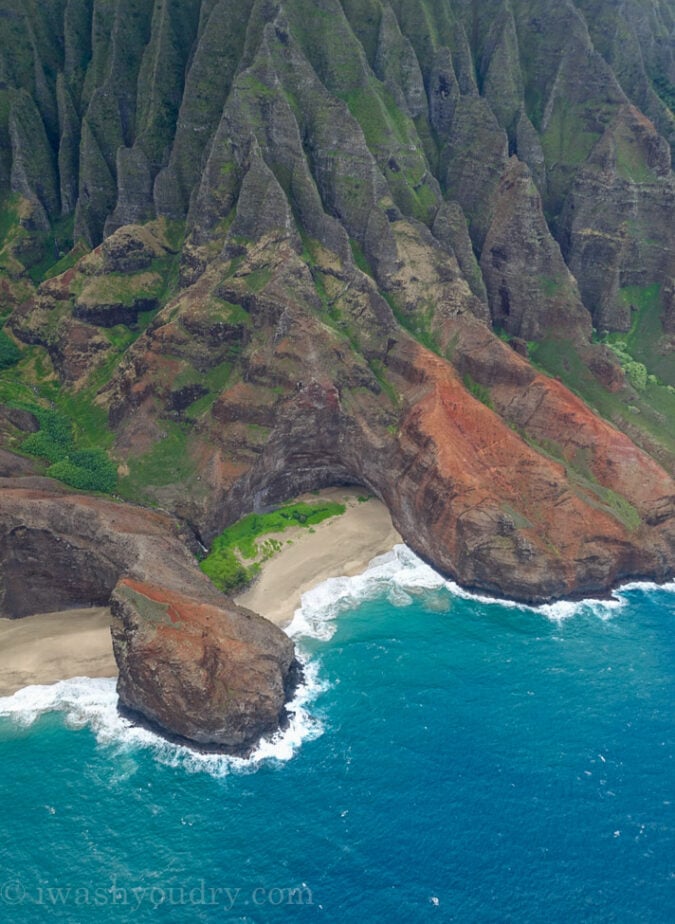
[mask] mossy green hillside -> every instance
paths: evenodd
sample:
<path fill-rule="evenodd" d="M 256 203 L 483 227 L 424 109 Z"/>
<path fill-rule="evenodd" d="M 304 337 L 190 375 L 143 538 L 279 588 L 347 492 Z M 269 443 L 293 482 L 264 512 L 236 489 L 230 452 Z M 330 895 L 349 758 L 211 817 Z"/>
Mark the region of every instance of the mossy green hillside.
<path fill-rule="evenodd" d="M 78 447 L 72 420 L 61 412 L 28 404 L 23 408 L 34 414 L 41 428 L 22 441 L 21 452 L 47 460 L 50 464 L 46 471 L 47 475 L 61 481 L 70 486 L 80 490 L 110 493 L 115 490 L 117 483 L 117 467 L 103 449 L 87 449 Z"/>
<path fill-rule="evenodd" d="M 18 363 L 21 357 L 21 352 L 15 343 L 2 328 L 0 330 L 0 370 L 8 368 Z"/>
<path fill-rule="evenodd" d="M 675 449 L 675 391 L 672 386 L 649 380 L 649 373 L 643 390 L 635 390 L 629 404 L 624 394 L 610 392 L 591 372 L 587 364 L 580 355 L 578 346 L 571 342 L 549 337 L 540 343 L 529 343 L 530 357 L 533 364 L 545 372 L 560 379 L 569 389 L 587 403 L 591 409 L 624 431 L 650 451 L 654 444 L 663 447 L 671 459 Z"/>
<path fill-rule="evenodd" d="M 655 375 L 663 384 L 675 386 L 675 364 L 670 353 L 665 348 L 662 320 L 661 287 L 658 283 L 646 286 L 631 286 L 620 289 L 618 295 L 621 302 L 631 307 L 631 329 L 626 333 L 610 334 L 605 339 L 610 343 L 623 342 L 628 353 L 637 361 L 645 364 L 648 374 Z"/>

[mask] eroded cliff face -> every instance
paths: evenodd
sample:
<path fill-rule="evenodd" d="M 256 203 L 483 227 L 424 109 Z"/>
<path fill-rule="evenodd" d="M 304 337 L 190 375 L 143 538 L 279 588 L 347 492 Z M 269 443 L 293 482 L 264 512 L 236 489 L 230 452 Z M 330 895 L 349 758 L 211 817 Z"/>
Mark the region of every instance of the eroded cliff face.
<path fill-rule="evenodd" d="M 119 669 L 118 691 L 120 706 L 135 721 L 143 721 L 163 733 L 190 745 L 246 756 L 262 736 L 272 734 L 285 719 L 285 706 L 300 676 L 292 642 L 280 629 L 258 615 L 240 607 L 218 592 L 201 572 L 189 547 L 190 537 L 173 517 L 123 503 L 66 492 L 51 480 L 19 473 L 0 479 L 0 614 L 10 618 L 84 605 L 112 605 L 113 646 Z M 5 458 L 3 467 L 6 471 L 13 460 Z"/>
<path fill-rule="evenodd" d="M 466 586 L 530 602 L 601 592 L 627 577 L 667 578 L 673 574 L 675 421 L 675 186 L 671 170 L 675 89 L 672 3 L 598 0 L 171 0 L 65 0 L 36 6 L 5 0 L 0 11 L 0 319 L 0 470 L 20 481 L 4 481 L 0 514 L 1 600 L 8 615 L 112 599 L 122 708 L 179 739 L 243 754 L 278 725 L 297 673 L 292 644 L 280 631 L 222 598 L 199 572 L 187 547 L 199 537 L 205 544 L 238 517 L 323 485 L 356 482 L 384 499 L 402 536 L 422 557 Z M 36 470 L 164 508 L 166 514 L 74 494 L 30 475 L 30 467 L 5 451 L 18 448 L 37 457 Z"/>
<path fill-rule="evenodd" d="M 27 347 L 17 368 L 22 384 L 92 421 L 82 439 L 107 449 L 118 465 L 120 493 L 167 508 L 189 522 L 205 543 L 240 515 L 324 484 L 355 481 L 384 499 L 405 539 L 436 566 L 466 584 L 530 601 L 601 590 L 627 575 L 666 577 L 672 568 L 673 444 L 673 180 L 671 166 L 672 5 L 660 0 L 641 19 L 635 5 L 544 0 L 473 3 L 466 0 L 203 2 L 159 2 L 153 9 L 96 1 L 27 12 L 8 1 L 8 38 L 2 51 L 7 109 L 0 179 L 16 212 L 2 250 L 12 335 Z M 31 295 L 25 268 L 39 281 L 44 251 L 69 230 L 77 247 Z M 635 39 L 623 55 L 612 29 L 616 22 Z M 7 445 L 22 445 L 24 430 L 7 424 Z"/>

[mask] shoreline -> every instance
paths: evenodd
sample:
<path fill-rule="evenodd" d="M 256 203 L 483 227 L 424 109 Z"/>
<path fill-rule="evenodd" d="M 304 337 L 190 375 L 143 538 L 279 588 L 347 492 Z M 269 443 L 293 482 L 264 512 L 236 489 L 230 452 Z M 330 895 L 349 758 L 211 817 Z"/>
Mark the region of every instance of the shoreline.
<path fill-rule="evenodd" d="M 233 597 L 236 603 L 260 614 L 282 628 L 289 625 L 304 593 L 331 578 L 350 577 L 363 573 L 371 561 L 403 541 L 393 526 L 387 507 L 374 497 L 363 500 L 363 490 L 337 486 L 295 498 L 309 502 L 325 499 L 345 503 L 346 513 L 325 520 L 313 527 L 291 527 L 282 533 L 270 534 L 262 538 L 276 538 L 282 545 L 272 557 L 262 563 L 260 573 L 252 584 Z M 0 697 L 8 696 L 29 685 L 48 684 L 75 677 L 117 677 L 117 667 L 112 650 L 109 608 L 95 607 L 32 615 L 17 619 L 0 618 Z M 615 592 L 644 584 L 675 591 L 672 580 L 661 583 L 627 575 L 618 585 L 602 595 L 572 597 L 546 604 L 511 603 L 533 609 L 564 603 L 577 604 L 583 600 L 610 601 Z M 475 590 L 466 592 L 477 599 L 505 603 L 506 599 Z"/>
<path fill-rule="evenodd" d="M 282 628 L 290 623 L 303 593 L 331 577 L 350 576 L 363 572 L 374 557 L 392 549 L 402 539 L 393 527 L 387 508 L 373 496 L 363 502 L 364 490 L 337 486 L 295 499 L 310 502 L 325 499 L 344 503 L 347 509 L 344 514 L 332 517 L 311 528 L 292 527 L 281 533 L 263 537 L 278 539 L 283 545 L 276 554 L 261 565 L 261 572 L 253 583 L 234 598 L 235 602 L 260 614 Z M 106 607 L 94 607 L 31 615 L 17 619 L 0 618 L 0 697 L 9 696 L 26 686 L 48 684 L 75 677 L 117 677 L 117 666 L 113 656 L 110 629 L 110 610 Z"/>
<path fill-rule="evenodd" d="M 340 487 L 324 489 L 318 495 L 306 494 L 296 499 L 311 503 L 319 498 L 346 504 L 346 513 L 328 519 L 311 528 L 293 527 L 279 534 L 269 534 L 283 543 L 282 549 L 262 565 L 260 574 L 244 591 L 234 596 L 235 602 L 262 615 L 270 621 L 283 628 L 289 625 L 304 593 L 332 577 L 352 576 L 363 573 L 372 559 L 390 550 L 403 540 L 393 525 L 388 510 L 382 502 L 372 496 L 362 501 L 363 491 Z"/>
<path fill-rule="evenodd" d="M 49 684 L 77 676 L 100 677 L 117 677 L 117 667 L 113 655 L 110 631 L 110 613 L 107 607 L 93 607 L 33 615 L 17 619 L 0 618 L 0 696 L 9 696 L 24 687 L 36 684 Z"/>

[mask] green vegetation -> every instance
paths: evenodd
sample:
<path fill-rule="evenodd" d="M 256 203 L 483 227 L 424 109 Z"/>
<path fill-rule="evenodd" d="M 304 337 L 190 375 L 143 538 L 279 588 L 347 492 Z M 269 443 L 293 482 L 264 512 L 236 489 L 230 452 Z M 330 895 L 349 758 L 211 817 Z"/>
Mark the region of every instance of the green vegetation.
<path fill-rule="evenodd" d="M 431 329 L 431 323 L 434 313 L 433 305 L 423 306 L 418 307 L 414 312 L 407 312 L 399 307 L 395 299 L 388 293 L 382 293 L 398 322 L 420 343 L 428 349 L 437 354 L 442 356 L 440 345 L 435 335 Z"/>
<path fill-rule="evenodd" d="M 548 125 L 542 136 L 542 144 L 547 163 L 577 164 L 585 161 L 603 131 L 604 125 L 612 116 L 614 109 L 610 104 L 600 104 L 595 108 L 593 99 L 582 105 L 571 103 L 559 97 L 555 103 Z"/>
<path fill-rule="evenodd" d="M 117 483 L 117 471 L 116 467 L 103 450 L 83 450 L 70 452 L 67 457 L 52 465 L 47 471 L 48 475 L 80 490 L 110 493 L 115 490 Z"/>
<path fill-rule="evenodd" d="M 19 198 L 17 194 L 12 194 L 0 203 L 0 247 L 4 247 L 10 237 L 18 226 L 18 204 Z"/>
<path fill-rule="evenodd" d="M 624 344 L 620 348 L 631 356 L 633 360 L 644 364 L 649 372 L 667 385 L 675 385 L 675 367 L 669 354 L 662 350 L 663 330 L 661 319 L 661 286 L 657 283 L 643 287 L 633 286 L 619 289 L 619 297 L 624 304 L 631 306 L 632 312 L 632 321 L 630 330 L 626 333 L 609 334 L 601 339 L 611 345 Z"/>
<path fill-rule="evenodd" d="M 208 555 L 200 564 L 201 568 L 219 589 L 228 592 L 233 592 L 251 581 L 259 571 L 260 561 L 264 561 L 280 549 L 282 544 L 277 540 L 269 539 L 258 545 L 258 540 L 266 534 L 283 532 L 290 527 L 303 527 L 310 528 L 326 519 L 345 513 L 345 506 L 336 502 L 309 503 L 299 502 L 265 514 L 250 514 L 226 529 L 215 539 Z M 248 566 L 241 559 L 249 560 L 258 559 Z"/>
<path fill-rule="evenodd" d="M 47 459 L 50 463 L 56 463 L 63 460 L 74 447 L 72 424 L 65 416 L 54 410 L 48 410 L 34 406 L 27 409 L 37 418 L 40 428 L 37 432 L 32 434 L 23 441 L 21 448 L 27 454 Z"/>
<path fill-rule="evenodd" d="M 634 360 L 630 354 L 626 352 L 625 343 L 620 341 L 608 344 L 620 361 L 623 369 L 633 387 L 642 392 L 646 388 L 648 377 L 647 369 L 644 364 Z"/>
<path fill-rule="evenodd" d="M 162 421 L 163 431 L 159 439 L 146 454 L 135 457 L 129 457 L 127 461 L 130 473 L 120 484 L 120 493 L 126 497 L 142 497 L 145 486 L 162 486 L 187 480 L 192 473 L 193 466 L 189 453 L 189 429 L 187 425 L 170 421 Z"/>
<path fill-rule="evenodd" d="M 198 378 L 197 370 L 192 371 L 193 380 L 203 385 L 207 390 L 205 394 L 188 405 L 190 418 L 195 418 L 204 414 L 214 403 L 229 382 L 232 372 L 232 363 L 224 362 L 212 368 Z M 191 384 L 187 380 L 183 384 Z"/>
<path fill-rule="evenodd" d="M 34 284 L 38 284 L 44 279 L 57 275 L 73 265 L 84 252 L 84 248 L 78 248 L 83 252 L 73 253 L 73 240 L 74 214 L 55 221 L 50 232 L 39 237 L 41 258 L 30 266 L 29 275 Z M 62 263 L 63 267 L 57 269 Z"/>
<path fill-rule="evenodd" d="M 367 259 L 359 242 L 352 238 L 350 238 L 350 245 L 355 264 L 365 274 L 373 277 L 373 272 Z"/>
<path fill-rule="evenodd" d="M 492 410 L 493 406 L 489 388 L 486 387 L 475 381 L 469 373 L 466 373 L 463 377 L 463 384 L 471 394 L 487 407 Z"/>
<path fill-rule="evenodd" d="M 82 245 L 73 250 L 73 234 L 74 216 L 71 215 L 53 222 L 50 232 L 28 232 L 21 224 L 22 210 L 25 206 L 25 201 L 17 194 L 11 194 L 0 203 L 0 269 L 10 270 L 13 274 L 26 270 L 28 278 L 36 285 L 44 279 L 58 274 L 71 266 L 85 251 Z"/>
<path fill-rule="evenodd" d="M 572 342 L 551 338 L 529 345 L 531 362 L 541 370 L 560 379 L 569 389 L 585 401 L 592 410 L 622 429 L 627 430 L 632 438 L 640 442 L 640 431 L 648 442 L 661 445 L 670 453 L 675 452 L 675 394 L 670 386 L 660 384 L 647 372 L 646 386 L 643 391 L 638 391 L 633 405 L 628 409 L 624 395 L 608 391 L 591 372 Z M 610 336 L 630 339 L 625 334 Z"/>
<path fill-rule="evenodd" d="M 0 329 L 0 370 L 8 368 L 16 364 L 21 359 L 21 352 L 12 339 L 6 334 L 4 330 Z"/>
<path fill-rule="evenodd" d="M 62 256 L 57 262 L 50 266 L 42 276 L 36 278 L 32 273 L 33 281 L 37 284 L 44 280 L 58 276 L 74 266 L 80 258 L 84 256 L 87 252 L 87 248 L 82 242 L 78 242 L 73 248 Z"/>
<path fill-rule="evenodd" d="M 21 445 L 22 451 L 30 455 L 43 458 L 52 463 L 47 470 L 48 475 L 59 480 L 72 487 L 82 490 L 110 493 L 115 489 L 117 482 L 117 468 L 102 449 L 86 449 L 78 448 L 74 435 L 72 421 L 60 411 L 33 406 L 25 408 L 34 414 L 40 425 L 40 429 L 26 438 Z"/>
<path fill-rule="evenodd" d="M 652 80 L 654 88 L 656 92 L 666 106 L 673 112 L 675 112 L 675 87 L 664 74 L 657 74 Z"/>
<path fill-rule="evenodd" d="M 430 221 L 438 204 L 435 195 L 427 182 L 428 168 L 423 152 L 419 150 L 415 123 L 399 107 L 391 94 L 379 81 L 372 79 L 342 95 L 352 115 L 360 125 L 368 146 L 377 158 L 381 169 L 386 176 L 394 199 L 405 215 L 411 215 L 424 223 Z"/>
<path fill-rule="evenodd" d="M 245 279 L 246 284 L 249 289 L 254 292 L 260 292 L 267 284 L 271 277 L 271 269 L 267 266 L 263 266 L 255 270 L 246 276 Z"/>
<path fill-rule="evenodd" d="M 587 450 L 578 450 L 572 458 L 568 457 L 561 446 L 553 440 L 547 439 L 536 440 L 520 429 L 518 434 L 538 452 L 563 465 L 570 484 L 574 485 L 578 492 L 589 505 L 611 515 L 631 531 L 637 528 L 641 522 L 640 514 L 626 498 L 599 483 L 592 471 Z"/>
<path fill-rule="evenodd" d="M 543 293 L 548 297 L 552 297 L 562 293 L 565 289 L 568 281 L 559 276 L 541 276 L 541 285 Z"/>
<path fill-rule="evenodd" d="M 127 307 L 131 307 L 139 300 L 159 300 L 165 292 L 165 278 L 157 272 L 142 272 L 135 274 L 110 273 L 87 280 L 83 280 L 84 284 L 80 296 L 81 301 L 94 305 L 107 303 L 120 304 Z"/>
<path fill-rule="evenodd" d="M 616 147 L 617 169 L 620 176 L 636 183 L 647 183 L 655 181 L 655 177 L 649 167 L 644 154 L 632 138 L 626 138 L 618 137 Z"/>
<path fill-rule="evenodd" d="M 396 390 L 387 377 L 385 366 L 381 360 L 374 358 L 369 360 L 369 366 L 377 380 L 384 393 L 388 396 L 394 407 L 398 407 L 401 399 Z"/>

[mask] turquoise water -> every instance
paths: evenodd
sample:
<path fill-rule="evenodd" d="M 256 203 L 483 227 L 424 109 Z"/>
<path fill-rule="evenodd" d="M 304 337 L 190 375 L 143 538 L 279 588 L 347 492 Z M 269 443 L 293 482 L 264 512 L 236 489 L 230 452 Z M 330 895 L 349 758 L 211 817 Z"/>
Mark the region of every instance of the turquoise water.
<path fill-rule="evenodd" d="M 307 597 L 292 630 L 310 665 L 308 689 L 283 740 L 267 745 L 252 762 L 196 757 L 127 727 L 114 713 L 114 694 L 109 681 L 82 681 L 28 690 L 0 703 L 1 804 L 0 917 L 8 921 L 114 921 L 539 922 L 671 922 L 675 898 L 675 590 L 646 585 L 625 590 L 607 604 L 563 604 L 538 611 L 462 596 L 401 547 L 360 578 L 329 583 Z"/>

